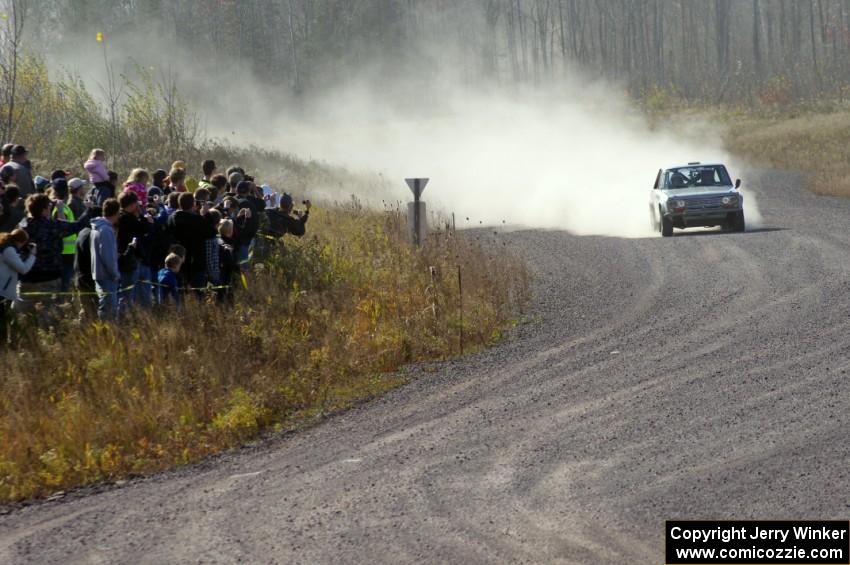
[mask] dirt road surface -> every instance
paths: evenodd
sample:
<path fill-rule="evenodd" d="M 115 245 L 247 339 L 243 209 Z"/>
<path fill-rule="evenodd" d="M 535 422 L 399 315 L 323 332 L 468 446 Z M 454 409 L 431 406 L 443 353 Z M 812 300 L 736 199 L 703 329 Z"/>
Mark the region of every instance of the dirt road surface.
<path fill-rule="evenodd" d="M 511 339 L 490 350 L 450 362 L 411 369 L 410 384 L 303 432 L 277 437 L 197 465 L 86 496 L 37 504 L 0 516 L 0 561 L 7 563 L 117 562 L 122 563 L 228 562 L 289 563 L 662 563 L 664 519 L 846 519 L 850 511 L 850 338 L 850 201 L 816 197 L 803 190 L 795 174 L 764 173 L 751 177 L 745 189 L 758 194 L 764 221 L 760 229 L 741 234 L 677 231 L 675 238 L 627 239 L 573 236 L 559 231 L 520 231 L 500 236 L 525 252 L 537 276 L 530 323 L 522 325 Z"/>

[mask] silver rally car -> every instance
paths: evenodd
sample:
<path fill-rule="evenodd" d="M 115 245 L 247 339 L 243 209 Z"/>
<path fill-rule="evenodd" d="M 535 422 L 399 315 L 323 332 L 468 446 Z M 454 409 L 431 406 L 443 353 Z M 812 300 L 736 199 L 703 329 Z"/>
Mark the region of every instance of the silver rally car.
<path fill-rule="evenodd" d="M 703 164 L 695 161 L 687 164 L 659 170 L 655 182 L 650 199 L 649 210 L 652 227 L 666 237 L 672 236 L 673 228 L 708 227 L 721 226 L 724 230 L 740 232 L 746 231 L 740 178 L 733 184 L 726 168 L 723 164 Z"/>

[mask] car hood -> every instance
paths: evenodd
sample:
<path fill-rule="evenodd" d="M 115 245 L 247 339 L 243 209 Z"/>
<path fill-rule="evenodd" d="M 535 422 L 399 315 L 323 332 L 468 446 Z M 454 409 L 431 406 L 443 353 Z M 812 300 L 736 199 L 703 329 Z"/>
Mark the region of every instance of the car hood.
<path fill-rule="evenodd" d="M 664 189 L 662 192 L 669 198 L 685 198 L 718 196 L 737 195 L 738 191 L 733 186 L 715 186 L 713 187 L 694 187 L 678 189 Z"/>

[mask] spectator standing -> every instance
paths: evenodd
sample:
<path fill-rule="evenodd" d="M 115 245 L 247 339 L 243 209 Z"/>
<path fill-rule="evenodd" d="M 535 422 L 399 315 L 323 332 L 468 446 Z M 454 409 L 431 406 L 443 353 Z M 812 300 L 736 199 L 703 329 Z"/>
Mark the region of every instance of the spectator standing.
<path fill-rule="evenodd" d="M 185 247 L 186 251 L 185 263 L 181 268 L 182 279 L 195 288 L 206 286 L 205 241 L 211 237 L 215 237 L 215 233 L 207 220 L 203 217 L 208 209 L 206 201 L 200 211 L 196 208 L 194 196 L 190 193 L 186 192 L 179 195 L 178 201 L 180 209 L 168 218 L 168 226 L 176 242 Z"/>
<path fill-rule="evenodd" d="M 227 189 L 227 179 L 222 175 L 214 175 L 211 180 L 207 188 L 210 190 L 211 195 L 211 199 L 214 205 L 217 206 L 221 203 L 226 195 Z"/>
<path fill-rule="evenodd" d="M 216 294 L 219 302 L 232 302 L 233 298 L 233 282 L 235 273 L 238 271 L 238 264 L 234 250 L 232 245 L 227 242 L 232 240 L 234 229 L 233 220 L 225 219 L 220 222 L 218 230 L 219 232 L 218 246 L 219 252 L 219 288 Z"/>
<path fill-rule="evenodd" d="M 227 176 L 229 191 L 228 191 L 230 195 L 236 196 L 237 192 L 237 188 L 238 184 L 244 180 L 244 174 L 238 171 L 228 172 Z"/>
<path fill-rule="evenodd" d="M 212 179 L 216 169 L 216 164 L 214 160 L 208 159 L 203 161 L 202 166 L 202 176 L 199 182 L 199 188 L 205 188 L 214 194 L 212 187 Z"/>
<path fill-rule="evenodd" d="M 3 213 L 0 217 L 0 232 L 10 232 L 17 227 L 24 218 L 25 214 L 18 187 L 13 184 L 7 184 L 3 195 L 0 199 L 0 205 L 2 205 Z"/>
<path fill-rule="evenodd" d="M 67 203 L 76 217 L 80 216 L 85 212 L 84 195 L 85 180 L 78 178 L 73 178 L 68 181 L 69 198 Z"/>
<path fill-rule="evenodd" d="M 151 198 L 158 196 L 160 201 L 164 200 L 164 199 L 171 190 L 166 190 L 166 184 L 165 180 L 167 176 L 167 172 L 162 169 L 157 169 L 152 176 L 152 182 L 151 186 L 148 190 L 148 197 Z"/>
<path fill-rule="evenodd" d="M 249 270 L 250 249 L 259 227 L 259 214 L 264 207 L 263 201 L 252 196 L 253 183 L 244 180 L 239 182 L 236 188 L 239 213 L 237 217 L 235 239 L 237 244 L 236 253 L 242 272 Z"/>
<path fill-rule="evenodd" d="M 51 217 L 55 219 L 65 220 L 71 222 L 76 222 L 76 216 L 70 206 L 66 204 L 69 193 L 67 181 L 63 177 L 54 180 L 51 194 L 53 198 Z M 70 290 L 74 269 L 74 259 L 76 247 L 76 233 L 68 234 L 63 240 L 62 259 L 62 271 L 60 292 L 65 293 Z"/>
<path fill-rule="evenodd" d="M 2 150 L 0 150 L 0 167 L 11 161 L 11 152 L 14 145 L 13 143 L 7 143 L 2 146 Z"/>
<path fill-rule="evenodd" d="M 119 309 L 121 313 L 125 312 L 133 302 L 137 292 L 136 285 L 139 279 L 139 249 L 141 240 L 149 234 L 152 228 L 153 219 L 148 217 L 142 217 L 138 199 L 134 192 L 124 191 L 118 199 L 121 209 L 117 225 L 117 249 L 119 257 L 119 270 L 121 274 L 119 301 Z M 144 303 L 149 304 L 149 299 Z"/>
<path fill-rule="evenodd" d="M 74 267 L 76 288 L 79 294 L 81 306 L 80 319 L 92 319 L 97 315 L 98 303 L 95 284 L 92 274 L 91 237 L 92 227 L 84 227 L 77 236 Z M 93 207 L 89 216 L 93 220 L 102 216 L 102 209 L 98 207 Z"/>
<path fill-rule="evenodd" d="M 36 192 L 30 167 L 26 165 L 29 162 L 27 149 L 21 145 L 14 145 L 10 151 L 10 161 L 4 164 L 2 170 L 10 170 L 14 172 L 15 180 L 23 198 L 24 198 Z"/>
<path fill-rule="evenodd" d="M 33 179 L 33 183 L 35 187 L 35 192 L 42 193 L 46 192 L 51 185 L 51 181 L 44 177 L 39 175 L 38 175 Z"/>
<path fill-rule="evenodd" d="M 186 173 L 184 169 L 178 169 L 172 169 L 169 175 L 170 185 L 173 192 L 182 193 L 188 191 L 185 184 L 186 178 Z"/>
<path fill-rule="evenodd" d="M 9 306 L 15 303 L 18 298 L 17 293 L 17 284 L 19 276 L 27 273 L 33 266 L 36 259 L 35 254 L 37 250 L 35 244 L 28 244 L 29 238 L 26 232 L 21 229 L 16 229 L 9 232 L 0 233 L 0 343 L 5 343 L 8 338 L 7 329 L 10 321 L 11 311 Z"/>
<path fill-rule="evenodd" d="M 27 215 L 24 228 L 32 242 L 37 244 L 37 252 L 35 264 L 31 270 L 20 278 L 18 292 L 23 299 L 15 303 L 16 308 L 20 308 L 22 312 L 28 312 L 40 303 L 45 306 L 40 313 L 40 317 L 48 326 L 52 316 L 50 295 L 59 292 L 61 287 L 62 267 L 63 237 L 77 233 L 88 224 L 88 213 L 85 214 L 75 222 L 50 218 L 52 203 L 47 194 L 33 194 L 28 197 L 26 203 Z M 26 293 L 40 293 L 29 298 Z"/>
<path fill-rule="evenodd" d="M 118 266 L 118 257 L 117 242 L 115 230 L 120 214 L 120 205 L 117 199 L 106 199 L 103 208 L 103 217 L 97 219 L 92 222 L 91 243 L 91 270 L 98 298 L 98 316 L 100 320 L 116 319 L 118 314 L 118 291 L 121 277 Z"/>
<path fill-rule="evenodd" d="M 294 212 L 293 208 L 294 204 L 292 196 L 287 193 L 283 193 L 280 198 L 279 209 L 267 209 L 266 214 L 268 221 L 268 225 L 269 235 L 275 238 L 283 237 L 286 233 L 300 237 L 304 235 L 306 231 L 306 225 L 309 215 L 311 204 L 309 200 L 304 200 L 305 212 Z"/>
<path fill-rule="evenodd" d="M 167 224 L 168 216 L 163 206 L 159 206 L 156 199 L 149 199 L 149 206 L 144 210 L 143 217 L 149 224 L 147 233 L 140 239 L 138 248 L 139 266 L 139 275 L 134 300 L 143 307 L 147 307 L 152 304 L 154 295 L 151 283 L 164 261 L 165 254 L 159 255 L 160 249 L 163 245 L 163 234 L 167 232 Z"/>

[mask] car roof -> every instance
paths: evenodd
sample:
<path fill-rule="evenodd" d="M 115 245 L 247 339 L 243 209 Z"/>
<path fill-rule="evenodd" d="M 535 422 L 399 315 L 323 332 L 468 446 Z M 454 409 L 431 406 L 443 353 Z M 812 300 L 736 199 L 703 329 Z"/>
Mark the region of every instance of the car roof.
<path fill-rule="evenodd" d="M 673 165 L 664 168 L 664 170 L 693 167 L 698 166 L 721 166 L 725 167 L 724 163 L 714 162 L 692 162 L 690 163 L 685 163 Z"/>

